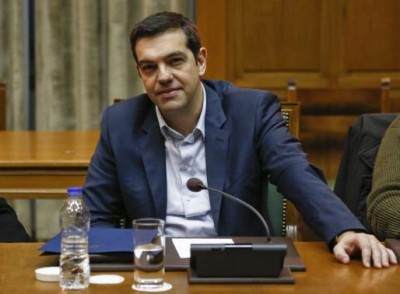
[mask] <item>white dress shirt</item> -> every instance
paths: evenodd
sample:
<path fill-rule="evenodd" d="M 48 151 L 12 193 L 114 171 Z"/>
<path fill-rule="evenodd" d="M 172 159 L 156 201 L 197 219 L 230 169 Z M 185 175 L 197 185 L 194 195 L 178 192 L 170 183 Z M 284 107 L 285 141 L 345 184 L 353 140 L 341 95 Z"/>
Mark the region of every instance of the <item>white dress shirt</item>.
<path fill-rule="evenodd" d="M 165 139 L 167 193 L 166 236 L 173 236 L 198 237 L 205 236 L 216 236 L 217 234 L 212 217 L 208 191 L 190 192 L 186 186 L 186 181 L 192 177 L 200 178 L 207 185 L 206 161 L 205 152 L 205 122 L 206 96 L 204 87 L 202 85 L 203 97 L 203 105 L 199 120 L 195 128 L 190 134 L 185 137 L 167 125 L 158 108 L 156 106 L 156 112 L 161 131 Z"/>

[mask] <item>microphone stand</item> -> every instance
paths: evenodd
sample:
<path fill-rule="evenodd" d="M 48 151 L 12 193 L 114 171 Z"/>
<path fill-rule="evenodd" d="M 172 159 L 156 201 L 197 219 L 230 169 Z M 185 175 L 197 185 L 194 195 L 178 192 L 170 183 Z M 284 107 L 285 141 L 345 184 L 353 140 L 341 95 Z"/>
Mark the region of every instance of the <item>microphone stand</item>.
<path fill-rule="evenodd" d="M 198 192 L 202 190 L 207 190 L 216 192 L 246 207 L 255 213 L 264 226 L 267 234 L 267 244 L 241 244 L 227 245 L 195 244 L 191 244 L 191 256 L 189 272 L 189 282 L 208 281 L 230 281 L 229 278 L 243 278 L 247 282 L 254 282 L 253 278 L 278 278 L 283 270 L 283 264 L 287 251 L 287 244 L 275 244 L 271 242 L 270 231 L 267 223 L 260 213 L 252 206 L 242 200 L 220 190 L 205 186 L 201 180 L 197 178 L 192 178 L 187 181 L 187 188 L 193 192 Z"/>
<path fill-rule="evenodd" d="M 205 189 L 207 189 L 211 191 L 213 191 L 219 193 L 240 204 L 243 205 L 255 213 L 262 223 L 266 231 L 267 239 L 267 243 L 271 242 L 270 232 L 269 227 L 266 222 L 262 215 L 252 206 L 238 198 L 234 197 L 231 195 L 224 192 L 223 191 L 208 187 L 204 185 L 200 188 Z"/>

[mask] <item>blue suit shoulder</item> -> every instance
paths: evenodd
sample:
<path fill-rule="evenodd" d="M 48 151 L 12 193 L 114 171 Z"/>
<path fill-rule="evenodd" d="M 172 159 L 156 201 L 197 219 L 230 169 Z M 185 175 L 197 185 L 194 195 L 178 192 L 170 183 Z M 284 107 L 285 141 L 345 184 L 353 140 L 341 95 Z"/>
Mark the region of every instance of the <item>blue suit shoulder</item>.
<path fill-rule="evenodd" d="M 0 242 L 29 242 L 30 238 L 25 229 L 18 219 L 18 218 L 13 208 L 2 198 L 0 198 Z"/>
<path fill-rule="evenodd" d="M 236 99 L 240 100 L 242 99 L 246 99 L 248 103 L 252 103 L 256 102 L 260 99 L 265 99 L 265 101 L 270 102 L 266 104 L 272 103 L 279 102 L 279 98 L 271 92 L 264 90 L 248 88 L 240 87 L 236 86 L 230 82 L 222 80 L 202 80 L 205 86 L 217 93 L 221 99 L 229 98 L 229 100 Z"/>
<path fill-rule="evenodd" d="M 107 123 L 117 127 L 123 125 L 140 126 L 145 118 L 149 117 L 149 112 L 152 112 L 155 116 L 155 106 L 144 92 L 143 94 L 125 99 L 110 106 L 106 109 L 103 115 L 103 119 L 105 118 L 107 119 Z"/>
<path fill-rule="evenodd" d="M 154 107 L 154 105 L 149 98 L 147 94 L 144 93 L 139 95 L 132 97 L 127 98 L 115 103 L 114 104 L 109 106 L 108 108 L 113 114 L 115 113 L 119 114 L 130 113 L 137 111 L 138 112 L 142 112 L 152 107 Z"/>

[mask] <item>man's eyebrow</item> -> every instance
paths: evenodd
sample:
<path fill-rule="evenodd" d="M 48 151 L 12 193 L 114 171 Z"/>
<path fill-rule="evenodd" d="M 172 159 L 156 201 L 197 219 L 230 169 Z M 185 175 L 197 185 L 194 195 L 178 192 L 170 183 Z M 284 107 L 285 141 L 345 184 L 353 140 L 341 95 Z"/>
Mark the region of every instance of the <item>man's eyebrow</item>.
<path fill-rule="evenodd" d="M 183 56 L 185 57 L 188 55 L 184 52 L 180 51 L 174 51 L 176 52 L 172 52 L 172 53 L 167 55 L 166 58 L 167 59 L 173 57 L 179 56 Z"/>
<path fill-rule="evenodd" d="M 161 58 L 164 60 L 166 60 L 175 57 L 180 56 L 187 57 L 187 54 L 185 52 L 178 50 L 173 52 Z M 154 63 L 154 61 L 146 59 L 145 59 L 138 61 L 138 66 L 140 66 L 144 64 Z"/>

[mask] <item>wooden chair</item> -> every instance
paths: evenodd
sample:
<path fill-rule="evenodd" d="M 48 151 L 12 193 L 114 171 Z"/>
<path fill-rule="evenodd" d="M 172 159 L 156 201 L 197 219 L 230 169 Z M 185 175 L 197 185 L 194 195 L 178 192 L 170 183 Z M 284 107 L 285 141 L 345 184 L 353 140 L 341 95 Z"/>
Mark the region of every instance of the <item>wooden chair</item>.
<path fill-rule="evenodd" d="M 299 215 L 293 204 L 285 198 L 282 194 L 278 192 L 276 186 L 268 182 L 268 187 L 263 188 L 266 194 L 263 197 L 263 207 L 267 208 L 267 210 L 262 212 L 265 218 L 268 216 L 276 236 L 287 236 L 294 240 L 297 240 L 297 224 L 299 219 Z M 281 103 L 281 112 L 284 119 L 291 134 L 297 138 L 299 137 L 299 126 L 300 104 L 297 102 L 291 102 L 285 101 Z"/>
<path fill-rule="evenodd" d="M 282 195 L 282 212 L 283 212 L 281 232 L 282 236 L 287 236 L 294 240 L 302 239 L 299 234 L 300 227 L 302 227 L 302 222 L 301 217 L 294 205 Z M 292 135 L 298 139 L 299 139 L 300 123 L 300 102 L 289 101 L 287 102 L 282 102 L 281 112 L 283 117 L 287 122 L 287 126 Z M 290 98 L 291 88 L 288 86 L 288 93 Z"/>
<path fill-rule="evenodd" d="M 288 85 L 285 103 L 296 102 L 301 103 L 301 117 L 298 122 L 301 136 L 304 147 L 313 150 L 318 147 L 324 140 L 324 150 L 331 161 L 336 155 L 340 157 L 342 147 L 335 151 L 340 142 L 344 141 L 350 125 L 357 120 L 360 114 L 371 112 L 387 112 L 390 108 L 390 99 L 389 95 L 390 85 L 390 79 L 386 78 L 381 80 L 381 87 L 374 89 L 297 89 L 296 84 L 294 80 L 289 80 Z M 296 240 L 313 240 L 318 238 L 302 221 L 301 217 L 289 201 L 283 199 L 283 206 L 286 206 L 286 218 L 282 222 L 282 235 L 288 235 Z M 316 146 L 310 145 L 315 141 Z M 296 232 L 294 236 L 292 232 Z"/>
<path fill-rule="evenodd" d="M 113 104 L 117 103 L 124 100 L 123 98 L 114 98 L 113 100 Z"/>
<path fill-rule="evenodd" d="M 5 130 L 6 128 L 6 85 L 5 81 L 0 81 L 0 130 Z"/>
<path fill-rule="evenodd" d="M 362 114 L 366 113 L 389 112 L 390 108 L 390 78 L 382 78 L 380 87 L 372 88 L 362 88 L 334 89 L 329 88 L 311 89 L 298 89 L 294 81 L 289 82 L 289 88 L 288 101 L 296 101 L 300 102 L 302 106 L 301 129 L 301 133 L 312 133 L 335 134 L 341 135 L 346 134 L 349 127 Z"/>
<path fill-rule="evenodd" d="M 323 170 L 331 186 L 333 186 L 337 172 L 342 150 L 350 125 L 355 122 L 360 115 L 366 113 L 378 113 L 390 111 L 392 105 L 394 107 L 395 100 L 390 101 L 390 79 L 386 78 L 380 81 L 380 85 L 378 78 L 376 88 L 349 88 L 345 89 L 327 88 L 302 88 L 292 80 L 289 84 L 290 88 L 285 95 L 283 91 L 280 96 L 285 100 L 297 101 L 301 103 L 300 134 L 303 147 L 308 154 L 310 160 Z"/>
<path fill-rule="evenodd" d="M 276 235 L 281 236 L 285 236 L 297 241 L 311 240 L 315 240 L 319 239 L 303 221 L 302 218 L 294 205 L 281 194 L 279 193 L 274 185 L 269 184 L 268 189 L 267 204 L 269 216 Z M 300 103 L 295 101 L 281 101 L 281 111 L 283 117 L 287 123 L 287 126 L 292 135 L 298 139 L 300 135 Z M 289 92 L 290 95 L 290 88 L 288 88 Z"/>
<path fill-rule="evenodd" d="M 300 103 L 298 102 L 285 101 L 281 102 L 281 112 L 283 117 L 287 123 L 287 126 L 292 135 L 298 139 L 299 139 L 300 132 L 299 134 L 300 128 Z"/>

